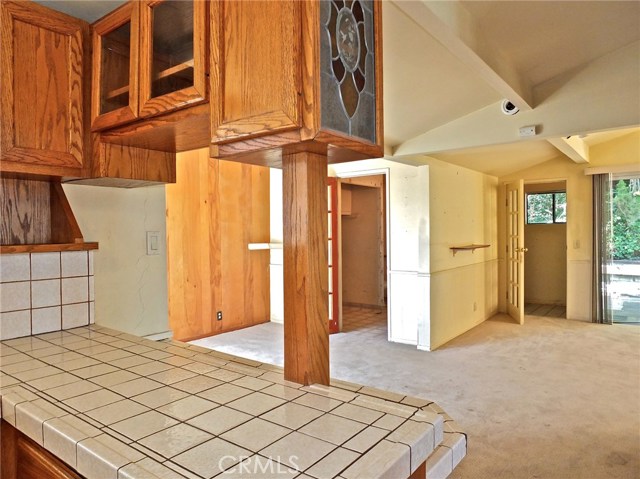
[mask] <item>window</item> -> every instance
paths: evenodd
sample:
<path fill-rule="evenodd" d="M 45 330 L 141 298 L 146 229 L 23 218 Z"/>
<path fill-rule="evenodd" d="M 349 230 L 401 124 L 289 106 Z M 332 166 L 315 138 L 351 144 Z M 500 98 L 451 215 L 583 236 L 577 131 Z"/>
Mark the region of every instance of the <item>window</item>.
<path fill-rule="evenodd" d="M 566 223 L 566 192 L 547 192 L 543 193 L 532 193 L 526 195 L 527 217 L 527 224 L 543 224 Z"/>

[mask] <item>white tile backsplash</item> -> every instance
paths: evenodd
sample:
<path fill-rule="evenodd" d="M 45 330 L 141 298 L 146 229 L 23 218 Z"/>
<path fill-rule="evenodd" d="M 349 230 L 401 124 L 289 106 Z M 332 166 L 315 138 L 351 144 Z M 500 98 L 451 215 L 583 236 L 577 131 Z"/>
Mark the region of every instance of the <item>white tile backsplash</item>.
<path fill-rule="evenodd" d="M 62 329 L 69 329 L 82 326 L 85 326 L 89 324 L 89 307 L 87 302 L 67 305 L 62 305 Z"/>
<path fill-rule="evenodd" d="M 95 322 L 93 262 L 93 251 L 12 254 L 0 255 L 0 340 L 9 339 L 84 326 Z"/>
<path fill-rule="evenodd" d="M 13 311 L 29 309 L 31 306 L 30 285 L 29 281 L 5 283 L 0 284 L 0 311 L 3 312 Z"/>
<path fill-rule="evenodd" d="M 56 307 L 41 308 L 32 310 L 32 334 L 37 334 L 61 330 L 61 306 L 54 306 Z"/>
<path fill-rule="evenodd" d="M 51 280 L 45 280 L 33 281 L 31 282 L 32 302 L 32 307 L 37 308 L 61 305 L 61 283 L 60 279 L 53 279 Z"/>
<path fill-rule="evenodd" d="M 0 340 L 12 339 L 19 337 L 31 335 L 31 313 L 28 309 L 26 310 L 0 313 Z"/>
<path fill-rule="evenodd" d="M 60 252 L 53 252 L 51 253 L 40 253 L 31 255 L 31 279 L 34 280 L 60 278 L 61 276 L 61 265 L 60 263 L 61 259 Z"/>
<path fill-rule="evenodd" d="M 82 277 L 66 278 L 62 278 L 62 304 L 67 304 L 85 302 L 89 301 L 89 293 L 88 276 L 80 276 Z"/>
<path fill-rule="evenodd" d="M 88 263 L 88 252 L 84 251 L 72 251 L 70 252 L 61 252 L 62 277 L 87 276 L 89 274 Z"/>
<path fill-rule="evenodd" d="M 30 278 L 29 268 L 30 260 L 29 254 L 14 254 L 12 255 L 4 255 L 0 256 L 0 282 L 5 283 L 5 282 L 28 281 Z"/>

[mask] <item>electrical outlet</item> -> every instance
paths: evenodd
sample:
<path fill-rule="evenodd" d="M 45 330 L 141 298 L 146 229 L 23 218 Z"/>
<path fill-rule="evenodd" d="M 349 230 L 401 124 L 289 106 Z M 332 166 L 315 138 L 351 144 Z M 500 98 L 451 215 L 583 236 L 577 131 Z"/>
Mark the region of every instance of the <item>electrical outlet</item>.
<path fill-rule="evenodd" d="M 222 311 L 218 311 L 216 315 L 216 319 L 219 321 L 221 321 L 223 319 L 223 315 Z"/>

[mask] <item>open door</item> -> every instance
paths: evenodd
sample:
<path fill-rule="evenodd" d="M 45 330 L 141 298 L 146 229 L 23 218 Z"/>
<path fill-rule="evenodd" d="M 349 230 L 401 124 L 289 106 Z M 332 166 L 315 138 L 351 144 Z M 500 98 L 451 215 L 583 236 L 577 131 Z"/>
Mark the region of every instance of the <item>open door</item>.
<path fill-rule="evenodd" d="M 524 254 L 526 250 L 524 246 L 524 187 L 523 180 L 506 183 L 506 206 L 507 216 L 506 220 L 507 248 L 507 311 L 519 324 L 523 324 L 524 320 Z"/>
<path fill-rule="evenodd" d="M 338 191 L 339 185 L 336 177 L 329 177 L 327 180 L 328 194 L 328 273 L 329 277 L 328 286 L 329 298 L 328 302 L 329 330 L 330 334 L 337 333 L 340 331 L 339 316 L 340 309 L 339 296 L 339 279 L 338 255 L 339 251 L 338 232 L 338 220 L 339 216 L 338 205 Z"/>

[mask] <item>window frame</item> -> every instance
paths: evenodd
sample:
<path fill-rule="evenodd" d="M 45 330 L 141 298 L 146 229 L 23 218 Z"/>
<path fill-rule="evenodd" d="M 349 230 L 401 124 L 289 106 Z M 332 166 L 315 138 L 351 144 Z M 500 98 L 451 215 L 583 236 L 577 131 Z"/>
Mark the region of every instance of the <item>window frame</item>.
<path fill-rule="evenodd" d="M 566 214 L 565 210 L 565 221 L 557 221 L 556 216 L 556 194 L 567 194 L 566 190 L 549 190 L 551 191 L 529 192 L 525 192 L 525 209 L 526 213 L 525 218 L 525 225 L 556 225 L 554 224 L 567 225 Z M 538 195 L 548 195 L 548 194 L 552 195 L 552 222 L 548 223 L 530 222 L 529 219 L 529 196 Z M 567 202 L 565 197 L 565 199 L 565 205 Z"/>

